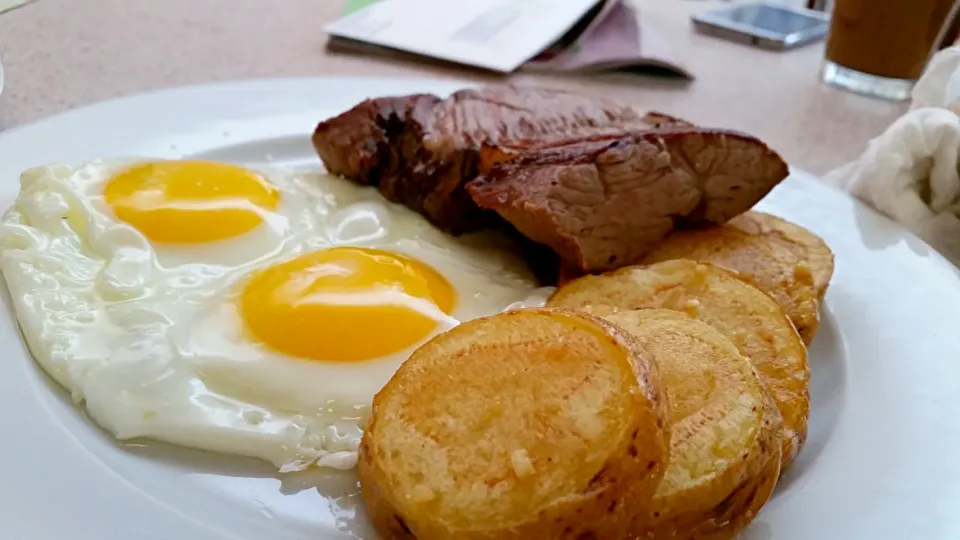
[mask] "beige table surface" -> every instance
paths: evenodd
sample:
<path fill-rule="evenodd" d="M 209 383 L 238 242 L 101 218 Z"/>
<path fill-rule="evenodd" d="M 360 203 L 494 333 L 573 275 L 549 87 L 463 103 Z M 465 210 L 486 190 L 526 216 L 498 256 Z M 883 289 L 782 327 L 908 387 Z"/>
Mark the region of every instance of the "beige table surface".
<path fill-rule="evenodd" d="M 6 68 L 7 85 L 0 99 L 0 131 L 91 102 L 162 87 L 253 77 L 341 75 L 424 76 L 486 82 L 503 78 L 456 67 L 325 53 L 323 25 L 339 16 L 343 0 L 41 0 L 0 15 L 0 60 Z M 820 174 L 855 157 L 873 137 L 905 110 L 906 105 L 865 98 L 825 87 L 818 82 L 818 70 L 823 52 L 822 44 L 784 53 L 769 52 L 696 34 L 690 29 L 689 14 L 720 4 L 709 1 L 683 0 L 639 0 L 642 16 L 652 20 L 698 78 L 691 85 L 649 76 L 621 74 L 551 77 L 517 74 L 511 80 L 525 82 L 536 81 L 619 97 L 705 125 L 738 129 L 757 135 L 781 152 L 793 165 Z"/>

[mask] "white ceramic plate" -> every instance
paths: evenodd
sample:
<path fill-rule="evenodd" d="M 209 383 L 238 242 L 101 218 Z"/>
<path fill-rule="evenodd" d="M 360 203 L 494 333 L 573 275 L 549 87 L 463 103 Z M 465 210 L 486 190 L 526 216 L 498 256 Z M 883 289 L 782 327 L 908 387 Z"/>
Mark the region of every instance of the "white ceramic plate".
<path fill-rule="evenodd" d="M 743 537 L 750 540 L 908 539 L 951 540 L 960 539 L 960 281 L 956 270 L 924 243 L 846 196 L 801 174 L 794 174 L 760 205 L 822 235 L 836 253 L 836 273 L 822 310 L 822 326 L 810 351 L 812 408 L 808 443 L 775 495 Z M 349 473 L 310 472 L 281 478 L 264 463 L 144 441 L 121 446 L 91 423 L 29 358 L 10 315 L 0 317 L 0 538 L 14 540 L 269 539 L 374 538 L 360 504 L 356 479 Z M 100 103 L 0 135 L 0 201 L 5 209 L 15 199 L 19 171 L 31 165 L 124 155 L 187 156 L 244 162 L 270 161 L 301 167 L 319 167 L 307 138 L 318 120 L 348 108 L 365 97 L 423 91 L 450 92 L 454 85 L 427 81 L 350 78 L 263 80 L 169 90 Z"/>

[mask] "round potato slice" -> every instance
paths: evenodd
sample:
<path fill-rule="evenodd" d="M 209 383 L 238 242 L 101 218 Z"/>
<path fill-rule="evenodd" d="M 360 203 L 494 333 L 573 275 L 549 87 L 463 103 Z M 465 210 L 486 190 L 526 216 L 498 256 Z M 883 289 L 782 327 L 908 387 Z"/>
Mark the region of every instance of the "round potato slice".
<path fill-rule="evenodd" d="M 733 220 L 736 226 L 755 235 L 763 235 L 772 243 L 780 244 L 796 251 L 809 270 L 813 277 L 813 281 L 821 298 L 825 295 L 834 271 L 834 254 L 823 239 L 806 229 L 781 218 L 765 213 L 752 211 Z"/>
<path fill-rule="evenodd" d="M 733 219 L 723 226 L 703 229 L 675 232 L 644 258 L 643 265 L 674 259 L 690 259 L 708 262 L 733 270 L 750 279 L 755 285 L 775 298 L 796 327 L 805 344 L 811 343 L 819 324 L 819 300 L 825 292 L 833 272 L 833 254 L 820 238 L 806 230 L 773 215 L 752 211 Z"/>
<path fill-rule="evenodd" d="M 780 467 L 782 419 L 776 405 L 761 383 L 750 360 L 742 355 L 733 343 L 712 327 L 677 311 L 651 309 L 620 311 L 603 317 L 637 337 L 656 360 L 669 400 L 671 437 L 668 468 L 651 504 L 638 518 L 632 531 L 636 537 L 657 539 L 676 538 L 718 539 L 731 538 L 750 523 L 772 493 Z"/>
<path fill-rule="evenodd" d="M 672 260 L 652 265 L 627 267 L 607 274 L 583 277 L 570 282 L 557 289 L 548 301 L 548 306 L 569 308 L 590 311 L 592 306 L 605 306 L 623 309 L 664 308 L 685 312 L 715 328 L 732 341 L 745 356 L 749 358 L 776 402 L 784 421 L 782 461 L 784 468 L 791 463 L 805 440 L 809 405 L 809 371 L 804 344 L 776 301 L 732 272 L 710 264 L 686 260 Z"/>
<path fill-rule="evenodd" d="M 653 360 L 634 337 L 605 321 L 586 314 L 546 309 L 518 310 L 468 322 L 436 337 L 415 351 L 374 399 L 372 418 L 362 440 L 358 470 L 367 511 L 379 532 L 386 539 L 622 538 L 637 508 L 649 504 L 662 478 L 668 455 L 667 399 Z"/>

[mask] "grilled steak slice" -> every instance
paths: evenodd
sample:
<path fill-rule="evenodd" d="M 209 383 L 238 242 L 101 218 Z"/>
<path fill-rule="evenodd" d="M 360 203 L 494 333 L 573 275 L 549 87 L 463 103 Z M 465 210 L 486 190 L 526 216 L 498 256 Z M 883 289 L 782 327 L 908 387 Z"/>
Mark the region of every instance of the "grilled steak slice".
<path fill-rule="evenodd" d="M 701 128 L 660 112 L 643 115 L 629 106 L 558 90 L 514 87 L 492 87 L 456 92 L 445 100 L 425 93 L 368 100 L 318 125 L 313 136 L 313 144 L 328 170 L 358 183 L 378 186 L 385 197 L 414 209 L 445 231 L 456 234 L 493 226 L 513 231 L 553 249 L 572 272 L 595 272 L 633 263 L 675 226 L 708 222 L 721 223 L 751 207 L 787 175 L 786 164 L 760 141 L 743 134 Z"/>
<path fill-rule="evenodd" d="M 556 144 L 549 148 L 526 150 L 516 158 L 493 165 L 491 172 L 467 184 L 467 190 L 480 207 L 496 211 L 522 234 L 555 250 L 565 265 L 586 273 L 608 270 L 635 262 L 675 227 L 683 224 L 722 223 L 752 207 L 789 173 L 783 160 L 756 138 L 733 132 L 699 129 L 670 121 L 665 127 L 613 138 Z"/>
<path fill-rule="evenodd" d="M 478 151 L 483 146 L 503 148 L 502 158 L 513 157 L 519 150 L 577 138 L 621 135 L 630 129 L 649 129 L 661 123 L 679 121 L 662 115 L 649 120 L 629 106 L 559 90 L 512 87 L 491 87 L 478 90 L 460 90 L 444 100 L 425 94 L 367 100 L 344 113 L 320 123 L 313 134 L 313 144 L 328 170 L 358 183 L 377 185 L 386 198 L 403 204 L 423 214 L 438 227 L 455 234 L 484 228 L 490 223 L 490 214 L 481 210 L 466 193 L 464 185 L 478 175 L 478 167 L 490 165 L 478 163 Z"/>
<path fill-rule="evenodd" d="M 359 184 L 378 186 L 387 199 L 404 204 L 423 214 L 423 200 L 430 191 L 408 178 L 420 159 L 419 153 L 424 126 L 431 122 L 434 108 L 442 100 L 426 93 L 405 96 L 370 99 L 362 102 L 346 112 L 320 123 L 313 136 L 313 143 L 326 168 L 330 173 L 343 176 Z"/>

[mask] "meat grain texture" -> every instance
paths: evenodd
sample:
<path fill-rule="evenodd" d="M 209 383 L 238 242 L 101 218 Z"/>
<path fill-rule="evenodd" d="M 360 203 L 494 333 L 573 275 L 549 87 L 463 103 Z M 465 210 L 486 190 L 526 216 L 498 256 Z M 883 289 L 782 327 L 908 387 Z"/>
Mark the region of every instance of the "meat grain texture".
<path fill-rule="evenodd" d="M 370 99 L 318 125 L 312 141 L 328 171 L 361 184 L 377 186 L 386 198 L 414 209 L 445 231 L 456 234 L 492 227 L 508 228 L 555 251 L 565 265 L 590 273 L 634 263 L 675 227 L 705 223 L 721 223 L 749 209 L 789 174 L 785 162 L 757 138 L 731 131 L 701 128 L 660 112 L 644 114 L 627 105 L 550 88 L 492 87 L 457 92 L 445 99 L 426 94 Z"/>

